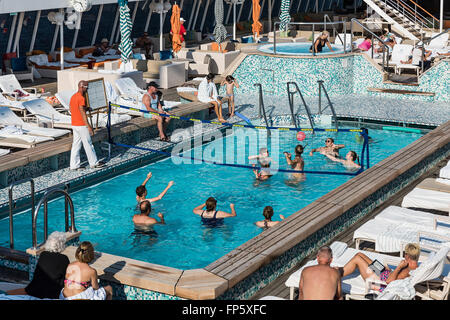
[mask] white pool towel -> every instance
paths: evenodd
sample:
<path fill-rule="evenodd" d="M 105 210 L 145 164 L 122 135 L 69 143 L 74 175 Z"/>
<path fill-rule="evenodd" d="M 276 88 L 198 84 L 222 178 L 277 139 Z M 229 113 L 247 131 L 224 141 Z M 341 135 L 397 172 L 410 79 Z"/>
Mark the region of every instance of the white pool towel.
<path fill-rule="evenodd" d="M 418 188 L 416 187 L 409 193 L 404 197 L 402 203 L 401 207 L 412 207 L 438 210 L 448 212 L 450 207 L 450 193 Z"/>
<path fill-rule="evenodd" d="M 415 295 L 415 290 L 410 277 L 403 279 L 399 280 L 395 280 L 388 284 L 381 294 L 375 300 L 412 300 Z"/>
<path fill-rule="evenodd" d="M 198 91 L 198 89 L 193 87 L 178 87 L 177 90 L 177 92 L 194 92 Z"/>
<path fill-rule="evenodd" d="M 403 223 L 422 226 L 426 229 L 434 229 L 434 220 L 439 217 L 430 213 L 421 211 L 404 208 L 396 206 L 389 206 L 377 215 L 374 219 L 377 220 L 382 219 L 390 221 L 393 223 Z"/>

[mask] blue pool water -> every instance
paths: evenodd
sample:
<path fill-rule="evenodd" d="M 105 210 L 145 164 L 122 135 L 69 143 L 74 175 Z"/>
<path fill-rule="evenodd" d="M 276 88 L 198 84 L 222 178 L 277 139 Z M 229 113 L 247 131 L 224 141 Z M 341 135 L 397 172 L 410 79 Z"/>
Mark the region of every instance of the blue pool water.
<path fill-rule="evenodd" d="M 309 50 L 311 46 L 311 43 L 276 43 L 276 53 L 286 55 L 313 55 Z M 337 54 L 344 53 L 344 49 L 342 45 L 338 45 L 332 44 L 333 51 L 329 50 L 328 46 L 323 47 L 322 52 L 317 53 L 317 55 Z M 261 45 L 263 46 L 258 47 L 258 50 L 267 53 L 274 53 L 274 44 Z"/>
<path fill-rule="evenodd" d="M 165 159 L 110 179 L 101 183 L 71 194 L 74 202 L 76 226 L 82 233 L 81 240 L 88 240 L 96 244 L 96 250 L 103 252 L 183 269 L 202 268 L 262 232 L 253 222 L 263 219 L 262 212 L 265 205 L 272 205 L 275 213 L 273 220 L 280 220 L 279 215 L 289 216 L 348 180 L 351 176 L 306 174 L 306 181 L 296 185 L 287 185 L 288 173 L 277 173 L 267 181 L 257 183 L 251 170 L 210 164 L 176 164 L 170 159 Z M 235 159 L 233 163 L 250 164 L 254 162 L 247 159 L 248 155 L 255 154 L 260 147 L 268 146 L 271 155 L 281 168 L 287 168 L 282 151 L 293 152 L 296 144 L 295 132 L 279 132 L 279 149 L 275 143 L 277 139 L 275 132 L 268 141 L 262 129 L 259 142 L 241 141 L 236 132 L 222 139 L 218 139 L 184 153 L 196 157 L 200 154 L 217 160 L 221 150 L 234 144 L 231 154 L 240 154 L 242 159 Z M 154 174 L 147 185 L 149 197 L 156 197 L 172 179 L 176 182 L 163 199 L 153 204 L 152 217 L 161 212 L 165 215 L 166 225 L 155 225 L 153 234 L 135 234 L 132 219 L 136 207 L 135 188 L 142 183 L 150 170 Z M 330 170 L 340 172 L 346 171 L 341 165 L 330 161 L 319 154 L 309 155 L 311 149 L 323 145 L 327 136 L 333 137 L 336 143 L 342 143 L 347 146 L 340 152 L 343 156 L 352 149 L 360 153 L 361 146 L 356 139 L 357 133 L 323 133 L 309 134 L 302 144 L 308 143 L 304 152 L 305 170 Z M 370 129 L 369 134 L 375 142 L 370 145 L 371 166 L 419 138 L 422 134 L 399 132 L 392 132 Z M 193 208 L 203 203 L 210 196 L 217 198 L 219 210 L 229 211 L 229 204 L 234 202 L 238 217 L 225 219 L 224 225 L 216 228 L 209 228 L 201 225 L 199 216 L 192 213 Z M 31 246 L 31 225 L 30 210 L 14 216 L 15 249 L 23 250 Z M 49 204 L 49 233 L 56 230 L 61 231 L 64 225 L 64 200 L 55 200 Z M 0 246 L 9 247 L 8 218 L 0 220 Z M 43 215 L 41 211 L 38 218 L 38 243 L 43 239 Z"/>

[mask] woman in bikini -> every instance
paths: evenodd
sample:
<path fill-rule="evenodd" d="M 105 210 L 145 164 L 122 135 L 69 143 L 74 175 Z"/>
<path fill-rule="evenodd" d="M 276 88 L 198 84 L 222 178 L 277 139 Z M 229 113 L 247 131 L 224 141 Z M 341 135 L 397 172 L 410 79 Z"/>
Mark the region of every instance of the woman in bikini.
<path fill-rule="evenodd" d="M 202 224 L 208 226 L 213 227 L 218 226 L 223 224 L 223 219 L 230 217 L 235 217 L 236 215 L 234 204 L 230 204 L 231 213 L 216 210 L 217 200 L 213 197 L 209 197 L 206 202 L 200 205 L 193 209 L 193 213 L 201 216 L 201 220 Z"/>
<path fill-rule="evenodd" d="M 98 278 L 96 270 L 88 265 L 94 260 L 94 250 L 92 245 L 89 241 L 85 241 L 80 244 L 75 253 L 75 256 L 77 260 L 69 264 L 67 268 L 64 283 L 64 287 L 60 294 L 60 299 L 65 300 L 112 300 L 112 286 L 99 287 L 98 282 Z"/>

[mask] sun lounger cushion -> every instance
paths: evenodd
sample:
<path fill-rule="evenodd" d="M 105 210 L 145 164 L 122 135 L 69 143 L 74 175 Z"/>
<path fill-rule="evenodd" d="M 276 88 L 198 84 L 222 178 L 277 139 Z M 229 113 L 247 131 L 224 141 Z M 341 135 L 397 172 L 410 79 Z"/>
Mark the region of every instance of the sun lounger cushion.
<path fill-rule="evenodd" d="M 7 154 L 11 151 L 8 149 L 4 149 L 0 148 L 0 156 L 2 156 Z"/>
<path fill-rule="evenodd" d="M 435 179 L 431 178 L 426 178 L 428 179 L 425 179 L 416 186 L 419 188 L 431 190 L 450 193 L 450 186 L 444 183 L 437 182 Z"/>
<path fill-rule="evenodd" d="M 404 197 L 401 206 L 404 207 L 413 207 L 427 209 L 432 209 L 441 211 L 448 212 L 450 208 L 450 193 L 420 188 L 416 187 L 409 193 Z"/>

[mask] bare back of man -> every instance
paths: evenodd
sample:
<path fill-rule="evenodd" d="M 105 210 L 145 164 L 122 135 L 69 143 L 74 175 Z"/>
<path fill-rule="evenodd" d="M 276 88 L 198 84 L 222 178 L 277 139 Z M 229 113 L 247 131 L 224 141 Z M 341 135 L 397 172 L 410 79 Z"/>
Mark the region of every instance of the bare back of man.
<path fill-rule="evenodd" d="M 299 287 L 299 300 L 329 300 L 340 299 L 341 295 L 341 284 L 339 272 L 328 265 L 318 265 L 307 267 L 302 271 Z"/>

